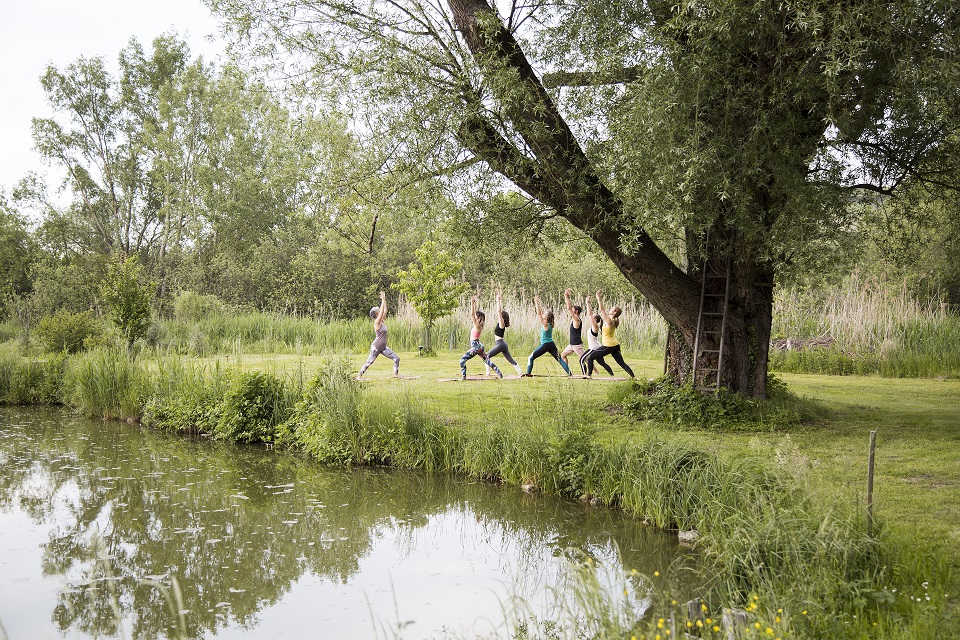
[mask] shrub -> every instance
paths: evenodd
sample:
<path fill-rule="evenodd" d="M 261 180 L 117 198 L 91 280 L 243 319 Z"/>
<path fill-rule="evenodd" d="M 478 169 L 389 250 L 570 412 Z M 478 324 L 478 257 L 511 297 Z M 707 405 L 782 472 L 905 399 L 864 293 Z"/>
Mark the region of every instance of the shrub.
<path fill-rule="evenodd" d="M 667 375 L 650 381 L 641 381 L 635 385 L 635 393 L 623 401 L 623 408 L 629 415 L 642 420 L 654 420 L 663 423 L 710 429 L 747 431 L 764 430 L 799 424 L 801 420 L 797 399 L 788 392 L 784 383 L 778 377 L 768 381 L 770 400 L 758 400 L 722 389 L 717 393 L 703 393 L 688 385 L 677 386 Z"/>
<path fill-rule="evenodd" d="M 103 325 L 87 311 L 76 313 L 65 310 L 61 310 L 53 315 L 42 318 L 38 323 L 35 330 L 36 337 L 46 351 L 55 352 L 77 353 L 90 344 L 99 341 L 103 335 Z"/>
<path fill-rule="evenodd" d="M 195 322 L 216 315 L 225 315 L 226 307 L 220 299 L 213 295 L 203 295 L 187 291 L 179 294 L 176 298 L 174 304 L 174 314 L 176 319 L 182 322 Z"/>
<path fill-rule="evenodd" d="M 278 425 L 286 420 L 290 411 L 286 401 L 283 382 L 276 375 L 255 371 L 236 374 L 228 386 L 221 405 L 219 419 L 214 430 L 216 436 L 233 441 L 251 443 L 257 442 L 272 443 L 275 439 Z"/>

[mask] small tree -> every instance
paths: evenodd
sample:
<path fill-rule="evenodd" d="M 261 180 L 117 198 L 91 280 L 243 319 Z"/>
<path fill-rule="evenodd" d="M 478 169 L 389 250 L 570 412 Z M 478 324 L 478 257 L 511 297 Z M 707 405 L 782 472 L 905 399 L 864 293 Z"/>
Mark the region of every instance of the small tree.
<path fill-rule="evenodd" d="M 455 279 L 462 265 L 454 260 L 448 253 L 438 248 L 435 242 L 426 241 L 415 253 L 417 260 L 409 265 L 408 270 L 398 272 L 399 282 L 392 286 L 404 294 L 424 321 L 424 349 L 426 353 L 433 353 L 431 342 L 431 330 L 435 321 L 450 314 L 458 304 L 460 296 L 466 291 L 468 285 Z"/>
<path fill-rule="evenodd" d="M 151 298 L 150 285 L 146 281 L 142 268 L 134 258 L 130 257 L 110 263 L 107 278 L 103 285 L 102 292 L 110 311 L 111 317 L 121 331 L 127 343 L 127 348 L 131 349 L 136 340 L 145 336 L 150 322 L 151 314 Z"/>

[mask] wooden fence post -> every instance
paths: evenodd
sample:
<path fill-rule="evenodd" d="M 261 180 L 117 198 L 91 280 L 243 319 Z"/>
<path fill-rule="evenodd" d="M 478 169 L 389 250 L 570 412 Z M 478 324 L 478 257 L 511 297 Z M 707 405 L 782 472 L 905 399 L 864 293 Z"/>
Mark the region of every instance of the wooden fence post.
<path fill-rule="evenodd" d="M 873 532 L 873 493 L 875 456 L 876 430 L 872 430 L 870 433 L 868 461 L 867 505 L 867 536 L 872 538 Z"/>

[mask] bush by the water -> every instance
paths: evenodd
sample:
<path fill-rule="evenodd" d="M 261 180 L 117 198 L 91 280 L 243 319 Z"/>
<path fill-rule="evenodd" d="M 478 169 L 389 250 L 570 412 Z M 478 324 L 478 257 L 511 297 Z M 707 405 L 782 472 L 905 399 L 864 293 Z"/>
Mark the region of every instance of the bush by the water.
<path fill-rule="evenodd" d="M 20 405 L 33 404 L 57 404 L 62 402 L 65 356 L 55 354 L 44 358 L 23 358 L 18 348 L 12 343 L 0 344 L 0 403 Z"/>
<path fill-rule="evenodd" d="M 259 371 L 237 373 L 227 387 L 220 409 L 220 416 L 213 432 L 219 437 L 232 441 L 249 443 L 256 442 L 273 443 L 278 425 L 285 421 L 289 413 L 289 407 L 285 401 L 284 384 L 277 376 Z"/>

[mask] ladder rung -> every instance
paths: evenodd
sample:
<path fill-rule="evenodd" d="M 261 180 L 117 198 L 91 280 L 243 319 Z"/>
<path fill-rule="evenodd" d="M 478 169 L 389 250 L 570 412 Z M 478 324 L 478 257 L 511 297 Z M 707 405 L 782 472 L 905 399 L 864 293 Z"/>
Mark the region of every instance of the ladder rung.
<path fill-rule="evenodd" d="M 704 297 L 725 297 L 726 293 L 703 293 Z"/>
<path fill-rule="evenodd" d="M 702 315 L 704 316 L 717 317 L 721 317 L 725 314 L 721 312 L 703 312 Z"/>
<path fill-rule="evenodd" d="M 700 349 L 701 353 L 719 353 L 720 351 L 721 350 L 715 349 Z"/>

